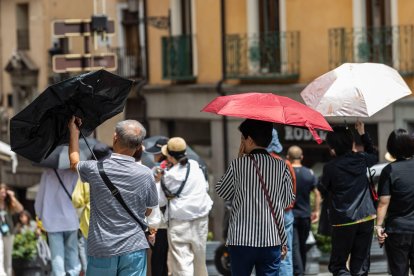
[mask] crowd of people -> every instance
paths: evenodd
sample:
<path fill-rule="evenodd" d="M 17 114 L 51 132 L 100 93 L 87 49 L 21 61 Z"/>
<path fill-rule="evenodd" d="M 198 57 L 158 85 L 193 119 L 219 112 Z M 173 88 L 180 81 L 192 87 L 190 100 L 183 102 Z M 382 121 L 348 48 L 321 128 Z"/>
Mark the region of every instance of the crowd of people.
<path fill-rule="evenodd" d="M 255 268 L 256 275 L 304 275 L 306 270 L 307 240 L 313 223 L 317 223 L 319 219 L 329 226 L 324 234 L 330 235 L 332 242 L 329 270 L 333 275 L 367 275 L 370 267 L 370 250 L 374 231 L 380 244 L 385 246 L 391 275 L 407 275 L 414 267 L 414 184 L 410 173 L 413 167 L 414 139 L 405 129 L 393 130 L 388 139 L 387 150 L 395 160 L 384 168 L 379 179 L 378 194 L 367 174 L 367 169 L 378 162 L 378 154 L 362 122 L 358 120 L 354 126 L 335 126 L 325 139 L 333 159 L 324 165 L 322 176 L 318 178 L 313 171 L 302 164 L 305 155 L 299 146 L 288 147 L 285 156 L 272 123 L 247 119 L 239 127 L 241 138 L 238 158 L 233 160 L 215 187 L 215 192 L 232 206 L 226 240 L 230 255 L 232 275 L 249 276 Z M 35 213 L 46 233 L 51 255 L 52 275 L 147 275 L 147 262 L 152 275 L 160 276 L 173 275 L 207 275 L 206 258 L 206 245 L 208 229 L 208 216 L 213 204 L 209 194 L 209 184 L 203 170 L 197 161 L 188 158 L 186 141 L 182 137 L 160 138 L 149 148 L 143 149 L 143 140 L 146 134 L 145 128 L 135 120 L 120 121 L 116 126 L 112 146 L 99 143 L 92 148 L 97 160 L 79 161 L 79 126 L 82 122 L 74 116 L 68 125 L 70 133 L 69 156 L 71 169 L 47 169 L 43 172 L 35 202 Z M 11 256 L 14 234 L 30 230 L 41 236 L 39 227 L 6 185 L 0 184 L 0 275 L 12 275 Z M 152 169 L 143 165 L 141 159 L 143 151 L 153 155 L 155 164 Z M 353 127 L 362 142 L 362 148 L 356 148 Z M 18 223 L 14 225 L 13 216 L 18 217 Z M 327 211 L 321 210 L 321 201 Z"/>

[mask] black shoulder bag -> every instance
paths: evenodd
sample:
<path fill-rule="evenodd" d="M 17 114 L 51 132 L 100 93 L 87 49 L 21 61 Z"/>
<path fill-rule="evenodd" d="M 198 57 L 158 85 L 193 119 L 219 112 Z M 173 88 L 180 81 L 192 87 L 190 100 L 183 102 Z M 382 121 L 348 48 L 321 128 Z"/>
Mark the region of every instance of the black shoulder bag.
<path fill-rule="evenodd" d="M 118 201 L 121 205 L 127 212 L 140 226 L 145 234 L 148 235 L 149 233 L 150 232 L 146 231 L 148 227 L 139 220 L 129 208 L 126 204 L 121 195 L 118 189 L 115 187 L 106 174 L 103 167 L 103 163 L 102 162 L 98 162 L 97 164 L 99 172 L 100 175 L 106 185 L 111 192 L 112 194 Z"/>

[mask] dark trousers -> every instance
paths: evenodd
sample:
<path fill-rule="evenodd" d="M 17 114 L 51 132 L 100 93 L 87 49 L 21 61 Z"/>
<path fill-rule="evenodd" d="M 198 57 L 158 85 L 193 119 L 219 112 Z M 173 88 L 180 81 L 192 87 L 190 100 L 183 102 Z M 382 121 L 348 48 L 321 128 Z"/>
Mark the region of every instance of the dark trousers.
<path fill-rule="evenodd" d="M 385 247 L 387 255 L 388 263 L 391 275 L 395 275 L 402 276 L 408 275 L 410 266 L 411 272 L 414 273 L 414 234 L 387 233 L 388 235 L 385 241 Z"/>
<path fill-rule="evenodd" d="M 374 220 L 348 226 L 332 227 L 332 249 L 329 267 L 329 271 L 334 275 L 368 275 L 370 264 L 370 250 L 372 241 L 373 233 Z M 346 263 L 350 255 L 350 269 L 346 268 Z"/>
<path fill-rule="evenodd" d="M 232 275 L 237 276 L 250 276 L 255 266 L 256 276 L 278 276 L 281 258 L 281 246 L 267 247 L 259 247 L 237 246 L 229 246 L 230 257 L 231 261 L 231 267 Z"/>
<path fill-rule="evenodd" d="M 293 262 L 294 274 L 299 276 L 304 275 L 306 268 L 306 260 L 307 250 L 306 243 L 309 233 L 311 225 L 310 218 L 295 218 L 294 224 L 293 241 Z"/>
<path fill-rule="evenodd" d="M 157 233 L 156 234 L 156 240 L 154 246 L 151 247 L 152 251 L 151 262 L 151 268 L 152 276 L 167 276 L 168 274 L 167 260 L 168 252 L 168 248 L 167 229 L 158 229 Z"/>

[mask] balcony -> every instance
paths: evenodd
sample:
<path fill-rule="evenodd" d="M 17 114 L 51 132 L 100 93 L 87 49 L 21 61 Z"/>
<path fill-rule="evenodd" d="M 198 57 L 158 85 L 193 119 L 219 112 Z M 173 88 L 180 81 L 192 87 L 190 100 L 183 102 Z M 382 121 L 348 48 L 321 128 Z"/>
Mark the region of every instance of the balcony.
<path fill-rule="evenodd" d="M 141 56 L 135 51 L 131 51 L 126 48 L 112 48 L 111 52 L 116 54 L 117 58 L 117 64 L 118 62 L 117 70 L 114 72 L 119 76 L 130 79 L 135 79 L 139 78 L 143 76 L 143 72 L 142 61 Z"/>
<path fill-rule="evenodd" d="M 405 25 L 401 26 L 392 26 L 373 28 L 353 28 L 349 29 L 341 28 L 329 29 L 329 45 L 330 49 L 329 56 L 329 65 L 331 69 L 335 68 L 345 62 L 353 62 L 358 63 L 367 62 L 384 63 L 396 69 L 404 76 L 410 76 L 414 75 L 414 25 Z"/>
<path fill-rule="evenodd" d="M 249 80 L 262 79 L 277 80 L 285 82 L 295 81 L 299 78 L 300 68 L 300 32 L 272 32 L 270 33 L 262 33 L 257 35 L 233 34 L 226 35 L 226 77 L 229 79 L 236 79 Z"/>
<path fill-rule="evenodd" d="M 196 77 L 194 76 L 193 69 L 192 46 L 192 41 L 193 37 L 190 35 L 180 35 L 178 36 L 174 36 L 162 37 L 162 73 L 163 79 L 167 79 L 177 81 L 194 81 Z"/>

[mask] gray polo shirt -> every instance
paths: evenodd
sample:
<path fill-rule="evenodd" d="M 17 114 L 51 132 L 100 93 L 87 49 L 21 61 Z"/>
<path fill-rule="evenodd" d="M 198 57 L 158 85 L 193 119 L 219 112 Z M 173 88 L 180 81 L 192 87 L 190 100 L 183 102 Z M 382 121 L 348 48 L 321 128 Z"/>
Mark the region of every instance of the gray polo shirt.
<path fill-rule="evenodd" d="M 97 166 L 97 161 L 80 161 L 77 168 L 82 181 L 90 183 L 90 201 L 91 207 L 90 226 L 88 236 L 87 253 L 90 256 L 101 257 L 107 257 L 123 255 L 149 247 L 143 231 L 139 224 L 132 218 L 112 195 L 100 176 Z M 136 163 L 133 157 L 113 153 L 110 159 L 105 160 L 103 163 L 104 170 L 111 182 L 117 187 L 130 210 L 144 223 L 146 208 L 150 208 L 158 205 L 158 196 L 154 178 L 150 169 L 142 165 Z"/>

